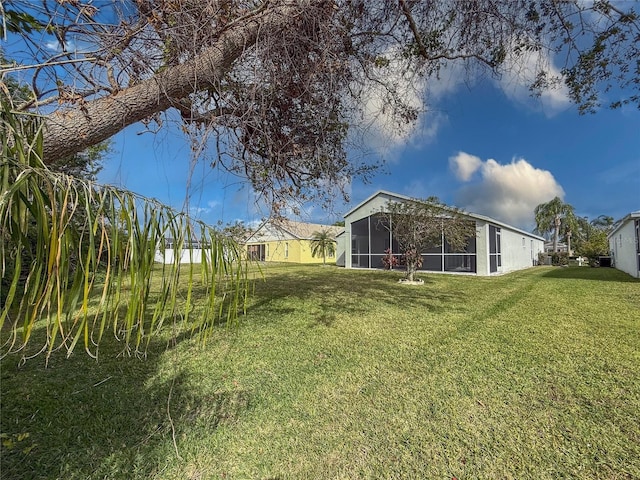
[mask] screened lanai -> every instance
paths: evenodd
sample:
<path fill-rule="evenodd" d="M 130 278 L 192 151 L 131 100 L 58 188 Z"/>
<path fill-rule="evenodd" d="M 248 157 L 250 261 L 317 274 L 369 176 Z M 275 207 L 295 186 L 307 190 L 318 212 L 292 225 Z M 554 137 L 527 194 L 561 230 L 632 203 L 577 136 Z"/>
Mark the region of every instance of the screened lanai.
<path fill-rule="evenodd" d="M 389 222 L 386 217 L 380 214 L 374 214 L 351 223 L 351 268 L 383 268 L 383 258 L 391 254 L 399 260 L 399 267 L 402 268 L 402 252 L 398 243 L 393 236 L 393 219 Z M 469 237 L 466 246 L 461 250 L 453 250 L 442 233 L 439 243 L 421 252 L 422 262 L 421 270 L 427 271 L 473 273 L 477 272 L 476 237 Z M 499 236 L 497 249 L 499 253 Z M 499 262 L 499 254 L 495 261 Z"/>
<path fill-rule="evenodd" d="M 464 211 L 462 215 L 474 224 L 476 235 L 467 239 L 466 247 L 456 252 L 446 240 L 446 236 L 442 235 L 434 244 L 421 252 L 422 263 L 421 270 L 425 271 L 467 274 L 485 276 L 503 274 L 512 271 L 530 267 L 536 264 L 538 253 L 544 251 L 544 238 L 540 237 L 487 216 Z M 389 203 L 416 200 L 406 196 L 381 190 L 369 197 L 345 214 L 345 224 L 344 239 L 339 244 L 339 256 L 343 255 L 345 268 L 360 268 L 377 269 L 384 268 L 383 259 L 390 252 L 400 263 L 397 268 L 402 268 L 403 253 L 398 242 L 394 240 L 393 217 L 385 223 L 385 218 L 388 214 Z M 445 223 L 444 231 L 450 231 Z M 399 227 L 404 222 L 397 222 Z"/>

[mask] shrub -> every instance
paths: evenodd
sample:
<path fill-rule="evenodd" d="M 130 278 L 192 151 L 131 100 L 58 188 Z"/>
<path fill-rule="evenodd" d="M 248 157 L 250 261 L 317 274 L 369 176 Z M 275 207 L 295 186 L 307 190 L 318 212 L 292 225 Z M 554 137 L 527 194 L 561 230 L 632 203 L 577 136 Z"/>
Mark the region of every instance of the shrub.
<path fill-rule="evenodd" d="M 535 265 L 546 265 L 547 263 L 547 258 L 548 260 L 549 255 L 544 252 L 540 252 L 538 253 L 537 264 Z"/>
<path fill-rule="evenodd" d="M 385 253 L 385 255 L 382 259 L 382 261 L 384 269 L 389 270 L 399 265 L 400 262 L 399 262 L 398 258 L 391 253 L 391 249 L 386 249 L 384 253 Z"/>
<path fill-rule="evenodd" d="M 559 266 L 564 266 L 568 265 L 569 261 L 569 257 L 568 252 L 556 252 L 552 254 L 552 265 Z"/>

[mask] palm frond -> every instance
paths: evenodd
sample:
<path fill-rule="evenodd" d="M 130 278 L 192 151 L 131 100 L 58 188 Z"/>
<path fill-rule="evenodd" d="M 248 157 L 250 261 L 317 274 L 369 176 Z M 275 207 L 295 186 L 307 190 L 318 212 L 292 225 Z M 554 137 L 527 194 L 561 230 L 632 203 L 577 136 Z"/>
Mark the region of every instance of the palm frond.
<path fill-rule="evenodd" d="M 1 111 L 0 206 L 0 259 L 2 312 L 0 316 L 0 356 L 22 350 L 32 341 L 34 328 L 42 321 L 46 327 L 46 337 L 39 350 L 49 355 L 56 349 L 65 349 L 70 355 L 79 342 L 91 356 L 97 356 L 102 336 L 109 330 L 121 341 L 126 352 L 145 352 L 151 338 L 158 333 L 167 322 L 176 323 L 204 341 L 215 324 L 233 325 L 243 311 L 248 293 L 247 265 L 236 242 L 208 226 L 157 202 L 120 188 L 99 185 L 48 170 L 42 159 L 42 128 L 37 117 L 17 116 L 5 105 Z M 167 238 L 172 238 L 174 251 L 187 250 L 192 257 L 191 240 L 199 239 L 203 261 L 181 265 L 179 253 L 168 263 L 156 263 L 156 255 L 167 248 Z M 193 293 L 199 277 L 204 303 L 195 308 Z"/>
<path fill-rule="evenodd" d="M 336 249 L 336 245 L 335 240 L 331 234 L 326 230 L 323 230 L 314 232 L 310 241 L 312 257 L 323 257 L 323 263 L 326 263 L 326 257 L 329 256 L 335 255 Z"/>

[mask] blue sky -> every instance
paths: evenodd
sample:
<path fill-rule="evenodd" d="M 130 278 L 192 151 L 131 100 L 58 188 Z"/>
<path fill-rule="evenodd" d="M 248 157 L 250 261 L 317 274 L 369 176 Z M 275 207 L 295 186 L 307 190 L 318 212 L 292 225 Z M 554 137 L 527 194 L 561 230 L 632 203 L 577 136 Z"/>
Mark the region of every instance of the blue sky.
<path fill-rule="evenodd" d="M 416 127 L 400 135 L 385 128 L 382 122 L 368 136 L 373 160 L 378 154 L 386 156 L 387 162 L 369 185 L 356 179 L 348 186 L 352 201 L 347 204 L 338 201 L 329 211 L 307 204 L 298 220 L 331 224 L 357 204 L 380 189 L 416 197 L 438 196 L 444 202 L 530 230 L 533 226 L 533 209 L 539 204 L 558 196 L 575 207 L 577 215 L 594 218 L 602 214 L 618 218 L 640 209 L 640 111 L 634 107 L 613 110 L 603 109 L 595 114 L 579 115 L 575 106 L 569 103 L 561 90 L 540 99 L 532 99 L 519 84 L 502 80 L 483 79 L 472 84 L 452 81 L 453 73 L 443 83 L 424 90 L 429 106 Z M 192 164 L 188 141 L 175 127 L 162 128 L 157 134 L 143 133 L 143 125 L 134 125 L 113 139 L 114 154 L 108 158 L 99 177 L 100 182 L 120 185 L 143 195 L 156 198 L 179 209 L 183 208 L 187 198 L 191 214 L 209 223 L 242 221 L 257 222 L 268 213 L 255 199 L 247 185 L 241 180 L 209 167 L 206 159 Z M 362 153 L 351 152 L 354 158 Z"/>
<path fill-rule="evenodd" d="M 552 73 L 559 74 L 553 58 L 533 53 L 516 59 L 506 58 L 507 73 L 500 78 L 470 78 L 461 65 L 451 64 L 441 71 L 439 78 L 404 86 L 409 102 L 428 106 L 415 127 L 402 132 L 386 127 L 384 115 L 374 116 L 382 107 L 373 90 L 364 102 L 365 119 L 372 125 L 365 144 L 374 162 L 383 155 L 387 162 L 369 185 L 357 179 L 347 185 L 351 200 L 347 205 L 338 200 L 329 211 L 314 205 L 305 205 L 299 220 L 331 224 L 364 199 L 381 189 L 416 197 L 438 196 L 443 202 L 529 230 L 534 227 L 533 214 L 535 206 L 558 196 L 575 207 L 577 215 L 593 218 L 606 214 L 618 219 L 632 211 L 640 210 L 640 109 L 631 106 L 616 110 L 601 109 L 597 114 L 579 115 L 562 88 L 551 91 L 535 99 L 529 96 L 526 84 L 534 78 L 535 67 L 540 61 L 550 67 Z M 206 157 L 193 163 L 188 141 L 177 126 L 168 122 L 156 133 L 141 133 L 146 128 L 139 124 L 128 128 L 113 138 L 114 153 L 107 158 L 99 178 L 100 182 L 115 184 L 181 209 L 187 204 L 191 214 L 209 223 L 257 222 L 268 213 L 242 180 L 210 167 Z M 22 46 L 18 40 L 1 45 L 14 57 L 20 59 Z M 402 89 L 403 80 L 391 66 L 387 76 Z M 60 46 L 51 38 L 43 46 L 55 52 Z M 350 151 L 351 158 L 359 158 L 362 152 Z M 605 98 L 604 104 L 617 98 Z"/>

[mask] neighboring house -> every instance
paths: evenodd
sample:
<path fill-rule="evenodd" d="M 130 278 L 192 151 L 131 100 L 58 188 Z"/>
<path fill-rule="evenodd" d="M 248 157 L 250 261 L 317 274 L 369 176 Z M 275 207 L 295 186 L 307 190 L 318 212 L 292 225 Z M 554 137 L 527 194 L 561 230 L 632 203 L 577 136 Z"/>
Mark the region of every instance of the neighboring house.
<path fill-rule="evenodd" d="M 315 233 L 324 230 L 328 231 L 333 238 L 342 231 L 344 227 L 340 227 L 318 224 L 298 222 L 288 220 L 264 221 L 246 242 L 247 254 L 250 259 L 261 261 L 273 262 L 310 263 L 323 263 L 323 257 L 313 257 L 311 251 L 311 239 Z M 335 254 L 327 257 L 327 261 L 332 263 L 336 261 Z"/>
<path fill-rule="evenodd" d="M 548 241 L 544 243 L 544 252 L 550 254 L 555 253 L 553 247 L 553 243 L 552 241 Z M 564 253 L 568 252 L 568 248 L 567 244 L 562 242 L 558 242 L 557 245 L 557 252 L 561 253 L 565 252 Z"/>
<path fill-rule="evenodd" d="M 540 237 L 485 216 L 471 213 L 464 214 L 476 223 L 476 238 L 471 238 L 464 252 L 449 252 L 445 246 L 437 246 L 422 254 L 423 262 L 421 270 L 437 272 L 464 273 L 485 276 L 499 274 L 530 267 L 537 264 L 538 254 L 544 251 L 544 238 Z M 338 259 L 343 254 L 345 259 L 344 263 L 347 268 L 383 268 L 382 259 L 387 249 L 391 248 L 394 256 L 401 257 L 402 253 L 393 237 L 393 232 L 379 224 L 379 216 L 389 202 L 400 202 L 412 199 L 409 197 L 385 191 L 379 191 L 345 214 L 345 241 L 337 243 L 344 249 L 337 253 Z"/>
<path fill-rule="evenodd" d="M 640 278 L 640 210 L 629 214 L 615 224 L 608 236 L 610 251 L 613 257 L 613 265 L 614 267 L 627 273 L 636 278 Z"/>

